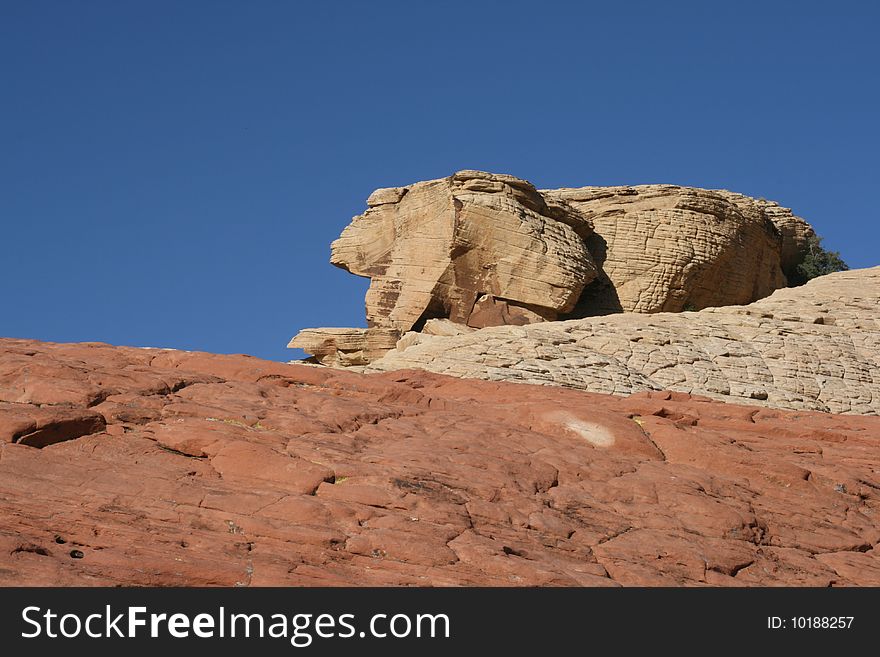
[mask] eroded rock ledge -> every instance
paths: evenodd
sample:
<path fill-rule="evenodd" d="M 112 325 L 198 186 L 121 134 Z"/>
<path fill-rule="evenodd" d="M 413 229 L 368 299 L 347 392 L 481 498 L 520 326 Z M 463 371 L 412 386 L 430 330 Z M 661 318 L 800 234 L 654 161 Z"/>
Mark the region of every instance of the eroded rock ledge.
<path fill-rule="evenodd" d="M 880 418 L 750 408 L 677 393 L 650 391 L 624 398 L 549 387 L 452 378 L 417 370 L 376 374 L 267 362 L 252 357 L 0 339 L 0 585 L 561 585 L 799 585 L 880 585 L 880 481 L 877 476 Z"/>
<path fill-rule="evenodd" d="M 667 389 L 709 396 L 715 399 L 780 408 L 817 410 L 837 413 L 880 414 L 880 267 L 836 273 L 815 279 L 801 287 L 782 289 L 751 305 L 705 309 L 699 312 L 643 314 L 629 313 L 519 327 L 496 327 L 444 336 L 411 333 L 404 336 L 396 348 L 368 366 L 368 371 L 418 368 L 449 375 L 567 387 L 596 392 L 627 394 L 649 390 Z"/>

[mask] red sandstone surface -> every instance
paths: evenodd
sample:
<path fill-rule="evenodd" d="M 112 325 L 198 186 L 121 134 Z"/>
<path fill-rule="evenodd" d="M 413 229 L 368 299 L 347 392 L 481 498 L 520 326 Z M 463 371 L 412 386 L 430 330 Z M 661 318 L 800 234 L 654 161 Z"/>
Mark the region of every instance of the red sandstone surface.
<path fill-rule="evenodd" d="M 624 398 L 546 387 L 456 379 L 413 370 L 372 375 L 263 361 L 252 357 L 0 339 L 0 584 L 7 585 L 650 585 L 880 585 L 880 418 L 769 410 L 721 403 L 677 393 L 650 393 Z"/>

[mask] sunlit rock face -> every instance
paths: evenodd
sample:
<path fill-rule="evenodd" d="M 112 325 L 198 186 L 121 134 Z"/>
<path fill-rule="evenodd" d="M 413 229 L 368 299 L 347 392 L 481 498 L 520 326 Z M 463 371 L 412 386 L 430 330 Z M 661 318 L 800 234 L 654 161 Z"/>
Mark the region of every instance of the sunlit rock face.
<path fill-rule="evenodd" d="M 368 210 L 355 218 L 332 245 L 331 263 L 371 280 L 366 297 L 366 329 L 307 329 L 294 338 L 289 346 L 303 349 L 323 365 L 360 367 L 382 357 L 406 332 L 421 332 L 428 321 L 439 318 L 470 328 L 517 326 L 625 312 L 642 313 L 675 312 L 752 303 L 787 285 L 786 273 L 796 270 L 814 233 L 806 222 L 777 204 L 721 190 L 716 191 L 670 185 L 569 188 L 543 191 L 514 176 L 467 170 L 442 179 L 377 190 L 367 199 Z"/>

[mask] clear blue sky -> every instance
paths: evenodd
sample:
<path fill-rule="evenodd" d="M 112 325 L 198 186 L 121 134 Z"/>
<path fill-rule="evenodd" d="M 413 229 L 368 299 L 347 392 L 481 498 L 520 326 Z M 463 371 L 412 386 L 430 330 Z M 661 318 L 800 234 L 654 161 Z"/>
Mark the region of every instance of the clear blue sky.
<path fill-rule="evenodd" d="M 469 2 L 79 1 L 0 0 L 0 335 L 60 341 L 98 341 L 289 358 L 286 341 L 303 326 L 362 326 L 365 281 L 328 265 L 329 245 L 375 188 L 444 176 L 464 167 L 511 173 L 544 187 L 664 182 L 727 189 L 777 200 L 807 219 L 854 268 L 879 264 L 878 167 L 880 148 L 878 4 L 866 2 Z"/>

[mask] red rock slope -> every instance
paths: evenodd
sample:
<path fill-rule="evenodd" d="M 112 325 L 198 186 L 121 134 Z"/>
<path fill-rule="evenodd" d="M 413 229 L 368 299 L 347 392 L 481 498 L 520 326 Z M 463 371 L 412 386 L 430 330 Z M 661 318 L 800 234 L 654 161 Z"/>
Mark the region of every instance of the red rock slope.
<path fill-rule="evenodd" d="M 0 584 L 275 585 L 880 585 L 880 471 L 880 418 L 778 411 L 725 404 L 676 393 L 644 393 L 624 398 L 546 387 L 456 379 L 413 370 L 370 375 L 269 362 L 242 356 L 0 339 Z"/>

